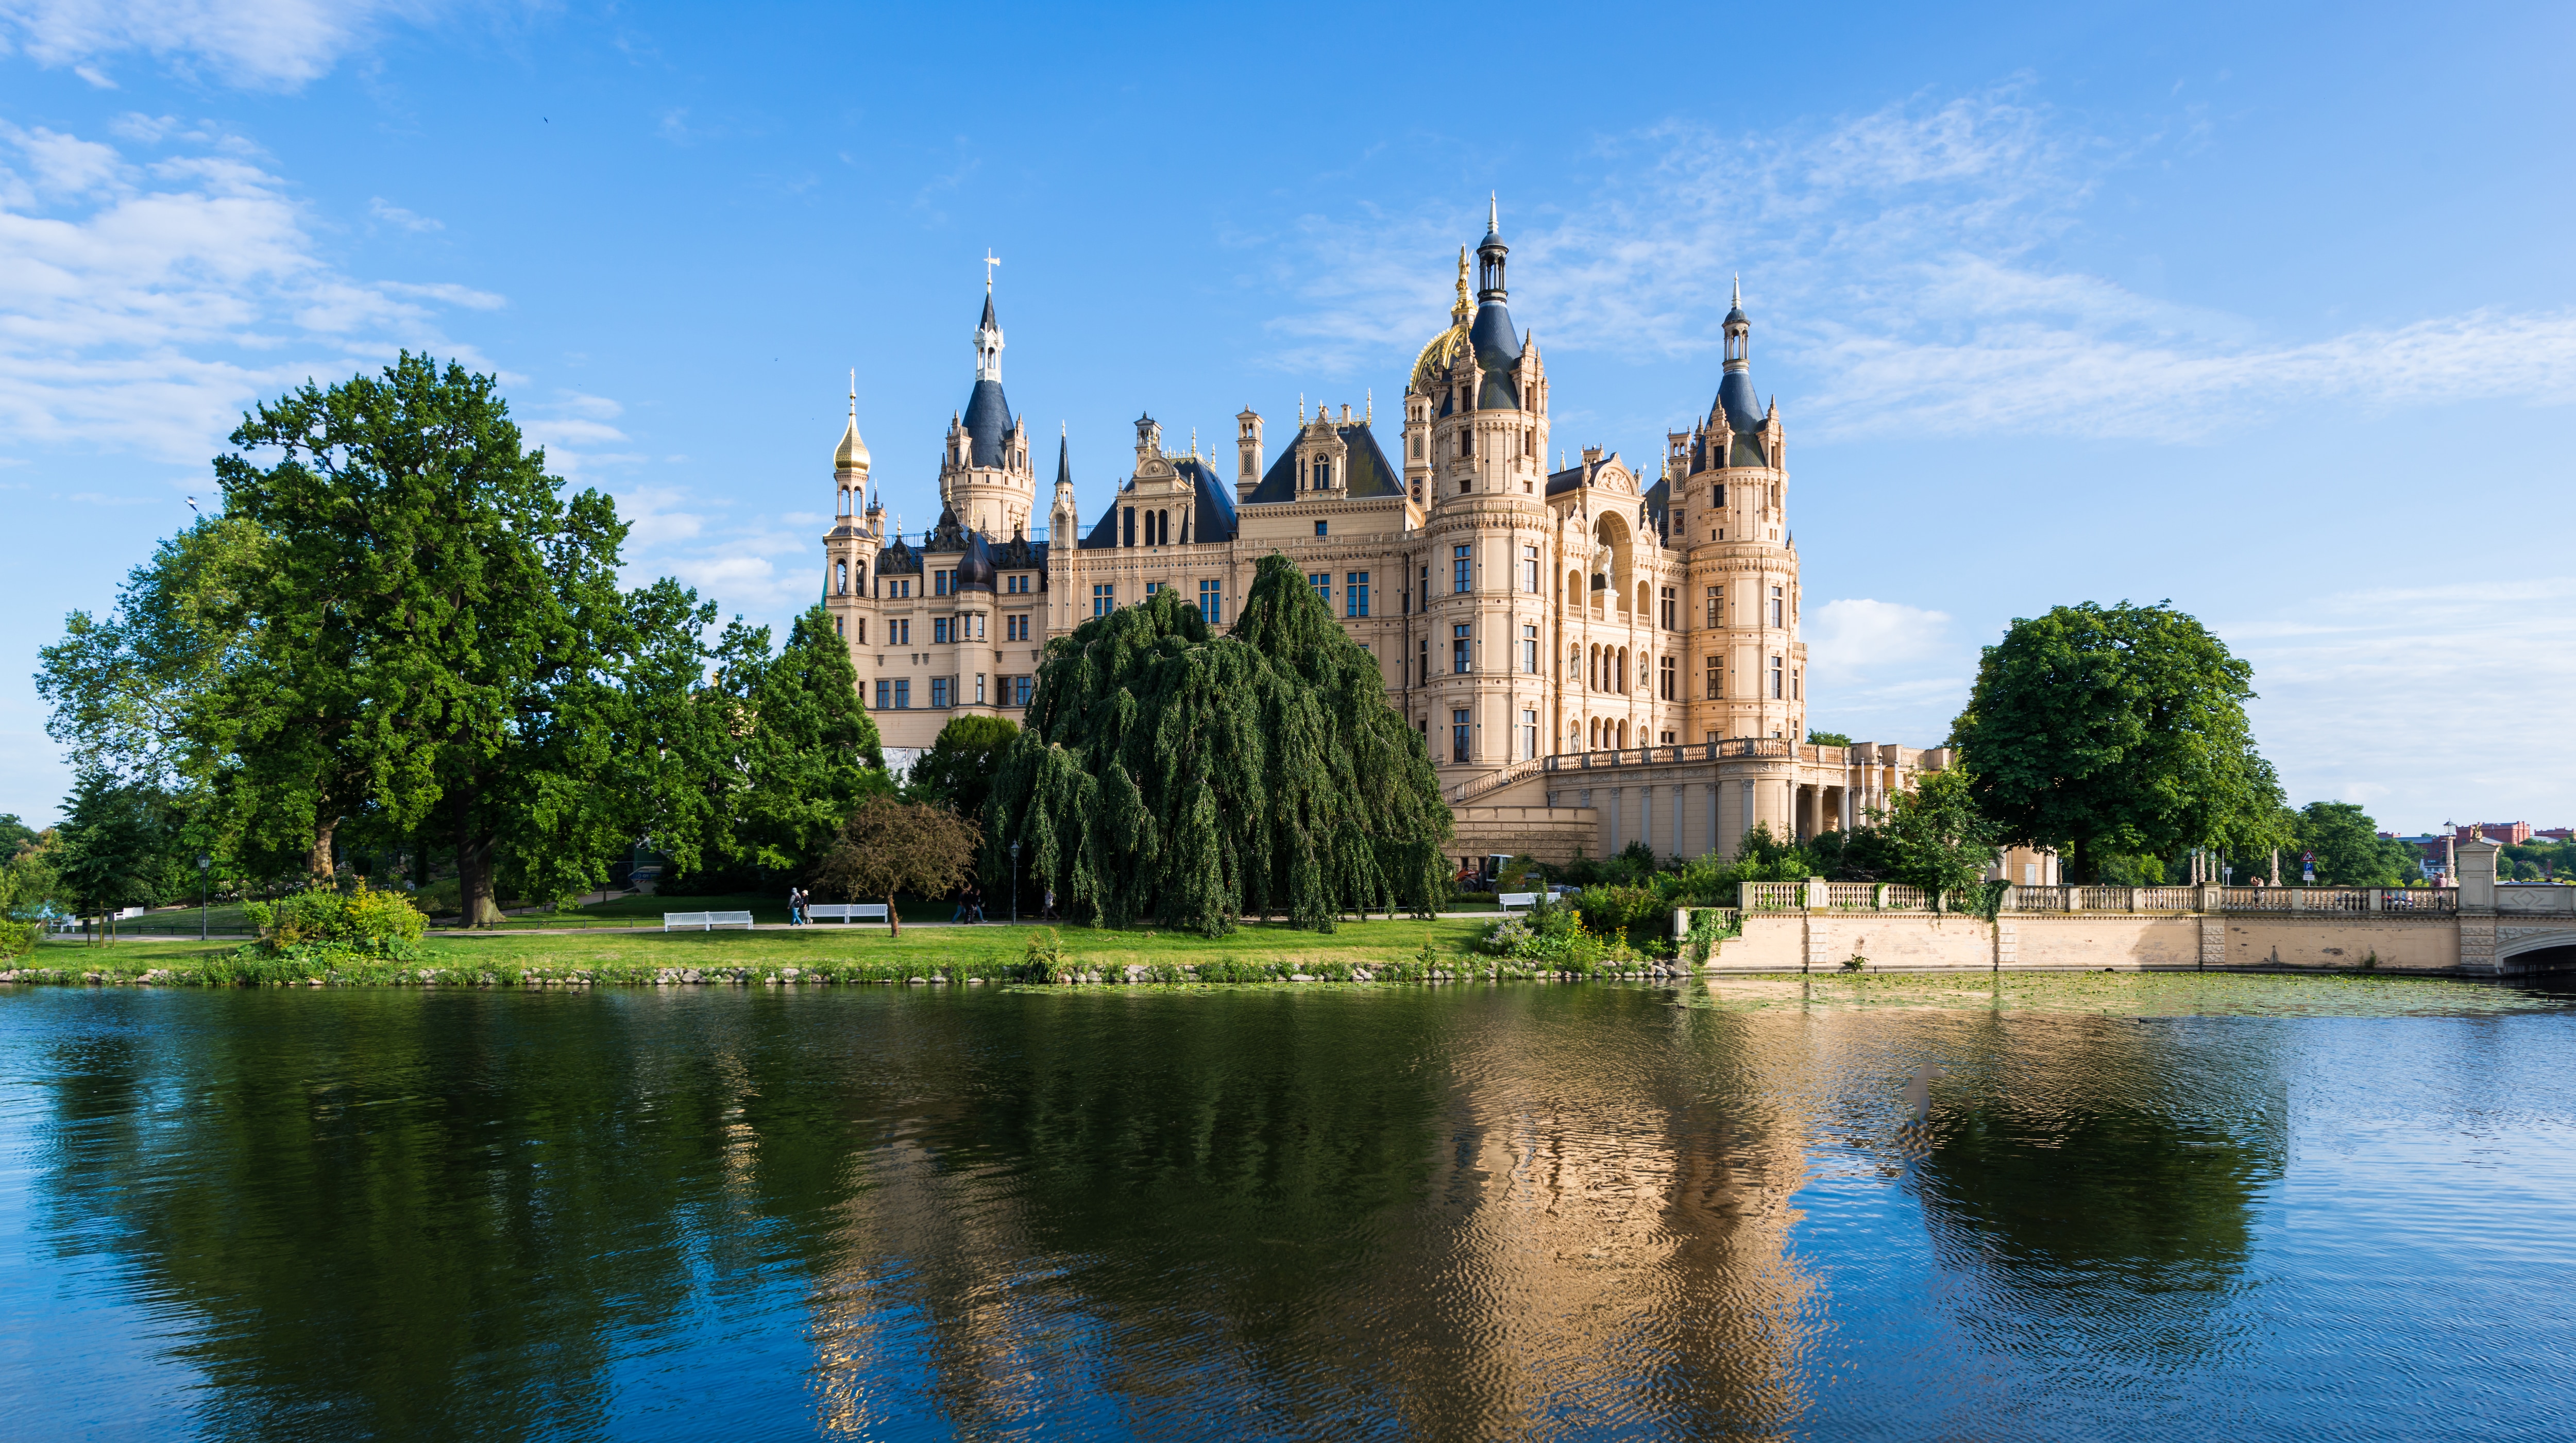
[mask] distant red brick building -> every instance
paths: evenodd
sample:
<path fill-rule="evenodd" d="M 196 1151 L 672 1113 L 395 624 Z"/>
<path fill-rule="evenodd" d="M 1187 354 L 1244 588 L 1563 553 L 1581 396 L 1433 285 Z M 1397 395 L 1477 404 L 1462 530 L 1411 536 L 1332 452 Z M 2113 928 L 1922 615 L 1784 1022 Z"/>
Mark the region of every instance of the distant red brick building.
<path fill-rule="evenodd" d="M 2456 841 L 2470 841 L 2482 835 L 2485 839 L 2509 845 L 2517 845 L 2528 842 L 2535 833 L 2527 822 L 2517 822 L 2455 825 L 2455 837 Z"/>

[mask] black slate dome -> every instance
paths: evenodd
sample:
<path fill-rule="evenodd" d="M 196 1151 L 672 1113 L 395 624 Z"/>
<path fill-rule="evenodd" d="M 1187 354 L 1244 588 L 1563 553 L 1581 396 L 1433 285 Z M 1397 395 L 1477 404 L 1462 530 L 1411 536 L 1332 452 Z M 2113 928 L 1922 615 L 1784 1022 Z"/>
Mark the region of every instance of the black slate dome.
<path fill-rule="evenodd" d="M 969 532 L 964 554 L 955 571 L 953 586 L 956 591 L 979 590 L 991 593 L 997 589 L 997 568 L 984 536 L 979 532 Z"/>

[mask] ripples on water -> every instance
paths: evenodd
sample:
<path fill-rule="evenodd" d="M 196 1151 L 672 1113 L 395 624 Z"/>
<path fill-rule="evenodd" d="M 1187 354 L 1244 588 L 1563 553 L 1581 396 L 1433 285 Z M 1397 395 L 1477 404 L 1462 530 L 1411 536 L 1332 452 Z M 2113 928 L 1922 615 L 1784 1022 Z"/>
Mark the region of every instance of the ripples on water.
<path fill-rule="evenodd" d="M 0 1373 L 14 1436 L 470 1437 L 1117 1436 L 2148 1438 L 2532 1437 L 2569 1434 L 2576 1017 L 2470 988 L 2300 999 L 2292 1017 L 2195 1015 L 2175 997 L 2262 1011 L 2263 980 L 2021 983 L 1983 1008 L 1896 984 L 1721 984 L 1715 999 L 1625 988 L 648 991 L 530 993 L 20 991 L 0 998 Z"/>

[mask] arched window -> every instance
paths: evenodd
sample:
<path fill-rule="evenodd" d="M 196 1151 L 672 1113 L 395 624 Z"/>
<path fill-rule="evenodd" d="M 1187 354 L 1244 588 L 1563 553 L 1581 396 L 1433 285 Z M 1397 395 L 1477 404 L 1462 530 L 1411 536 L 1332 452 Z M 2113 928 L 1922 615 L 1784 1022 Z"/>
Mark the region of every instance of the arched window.
<path fill-rule="evenodd" d="M 836 563 L 836 590 L 838 594 L 847 595 L 849 588 L 849 567 L 847 562 Z"/>
<path fill-rule="evenodd" d="M 1330 488 L 1332 475 L 1331 461 L 1327 458 L 1320 458 L 1313 464 L 1313 474 L 1312 489 L 1324 490 Z"/>

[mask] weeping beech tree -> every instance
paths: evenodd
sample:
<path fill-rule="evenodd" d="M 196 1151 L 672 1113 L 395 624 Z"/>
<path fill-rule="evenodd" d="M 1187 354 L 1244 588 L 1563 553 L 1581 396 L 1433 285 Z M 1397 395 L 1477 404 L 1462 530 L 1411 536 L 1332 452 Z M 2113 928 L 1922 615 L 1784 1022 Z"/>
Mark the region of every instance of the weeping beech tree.
<path fill-rule="evenodd" d="M 1174 589 L 1092 621 L 1049 644 L 1023 729 L 1007 749 L 986 806 L 986 876 L 1008 876 L 1012 841 L 1031 876 L 1096 925 L 1119 927 L 1148 918 L 1221 936 L 1241 917 L 1284 914 L 1296 925 L 1329 932 L 1342 912 L 1407 908 L 1426 915 L 1438 899 L 1451 823 L 1420 738 L 1387 703 L 1376 661 L 1344 634 L 1288 558 L 1264 558 L 1232 634 L 1220 637 Z"/>

